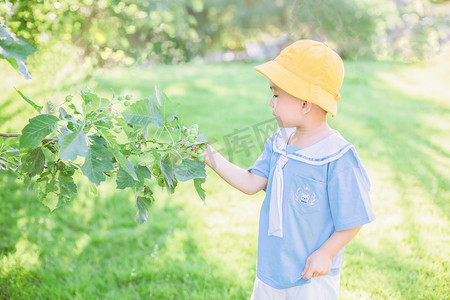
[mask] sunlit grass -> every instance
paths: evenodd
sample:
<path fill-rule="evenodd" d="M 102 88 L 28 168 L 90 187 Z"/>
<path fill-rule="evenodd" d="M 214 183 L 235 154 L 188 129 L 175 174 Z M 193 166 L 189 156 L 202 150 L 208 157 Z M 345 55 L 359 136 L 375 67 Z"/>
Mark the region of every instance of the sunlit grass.
<path fill-rule="evenodd" d="M 264 192 L 249 196 L 232 188 L 211 170 L 207 168 L 206 205 L 199 198 L 191 182 L 179 184 L 175 195 L 169 196 L 166 192 L 155 186 L 156 205 L 151 210 L 148 223 L 138 227 L 134 219 L 135 211 L 132 191 L 114 190 L 114 182 L 109 181 L 101 185 L 97 194 L 90 193 L 87 178 L 79 177 L 79 196 L 68 205 L 52 213 L 40 203 L 32 191 L 27 191 L 6 177 L 0 177 L 0 297 L 17 299 L 62 298 L 82 299 L 95 298 L 120 299 L 249 299 L 255 274 L 258 219 Z M 449 287 L 449 212 L 450 186 L 449 105 L 444 93 L 428 93 L 434 87 L 446 84 L 443 75 L 449 64 L 411 65 L 382 62 L 346 62 L 346 75 L 337 117 L 329 123 L 355 145 L 372 181 L 371 199 L 378 220 L 366 226 L 346 248 L 341 276 L 341 299 L 446 299 Z M 254 63 L 232 64 L 164 66 L 153 68 L 121 68 L 97 71 L 89 82 L 75 82 L 70 92 L 76 92 L 75 87 L 88 86 L 104 96 L 111 96 L 111 88 L 117 93 L 132 93 L 134 99 L 151 95 L 156 83 L 164 90 L 171 100 L 170 108 L 176 109 L 186 124 L 198 123 L 200 128 L 224 155 L 243 168 L 250 167 L 262 151 L 252 130 L 254 125 L 271 119 L 269 82 L 253 69 Z M 20 130 L 35 113 L 6 86 L 1 86 L 0 104 L 5 110 L 0 110 L 0 131 Z M 249 135 L 252 145 L 248 151 L 238 148 L 229 156 L 224 139 L 236 130 Z M 66 91 L 39 91 L 37 75 L 33 84 L 21 83 L 17 86 L 42 105 L 47 96 L 65 95 Z"/>

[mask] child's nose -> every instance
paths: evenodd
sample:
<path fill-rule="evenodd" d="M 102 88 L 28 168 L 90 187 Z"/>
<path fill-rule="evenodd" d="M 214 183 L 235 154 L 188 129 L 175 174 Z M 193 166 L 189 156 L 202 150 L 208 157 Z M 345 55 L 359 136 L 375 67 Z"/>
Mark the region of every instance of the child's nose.
<path fill-rule="evenodd" d="M 273 108 L 274 106 L 274 104 L 272 100 L 272 96 L 269 101 L 269 105 Z"/>

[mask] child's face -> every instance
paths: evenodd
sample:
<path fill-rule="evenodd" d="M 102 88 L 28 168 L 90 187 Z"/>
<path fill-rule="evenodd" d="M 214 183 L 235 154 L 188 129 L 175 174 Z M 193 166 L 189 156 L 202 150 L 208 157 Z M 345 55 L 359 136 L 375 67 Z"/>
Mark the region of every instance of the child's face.
<path fill-rule="evenodd" d="M 280 128 L 293 127 L 297 126 L 297 124 L 301 117 L 300 110 L 301 101 L 297 98 L 291 95 L 278 87 L 274 83 L 270 82 L 270 88 L 272 92 L 272 96 L 268 104 L 273 108 L 273 113 L 278 123 Z"/>

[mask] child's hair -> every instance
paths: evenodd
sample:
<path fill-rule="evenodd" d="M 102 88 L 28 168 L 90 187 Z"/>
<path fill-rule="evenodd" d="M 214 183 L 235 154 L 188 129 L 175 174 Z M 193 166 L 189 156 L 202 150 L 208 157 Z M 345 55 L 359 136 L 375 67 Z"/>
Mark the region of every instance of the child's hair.
<path fill-rule="evenodd" d="M 280 54 L 274 59 L 263 64 L 255 67 L 256 70 L 266 76 L 276 85 L 288 93 L 300 99 L 316 104 L 335 117 L 337 113 L 337 102 L 341 97 L 339 93 L 344 77 L 344 67 L 343 62 L 339 55 L 328 46 L 327 44 L 311 40 L 299 40 L 282 50 Z"/>

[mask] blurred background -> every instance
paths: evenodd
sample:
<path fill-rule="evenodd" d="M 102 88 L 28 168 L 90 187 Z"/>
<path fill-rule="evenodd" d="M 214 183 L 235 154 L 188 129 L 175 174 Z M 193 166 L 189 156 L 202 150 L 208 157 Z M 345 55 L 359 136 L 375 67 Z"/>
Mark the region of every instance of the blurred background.
<path fill-rule="evenodd" d="M 274 0 L 196 0 L 134 1 L 104 0 L 36 1 L 0 1 L 0 24 L 38 49 L 25 61 L 32 79 L 25 79 L 4 60 L 0 60 L 0 132 L 18 133 L 36 113 L 16 92 L 16 87 L 51 114 L 64 97 L 88 87 L 105 98 L 118 93 L 131 93 L 134 99 L 153 95 L 156 84 L 170 97 L 169 108 L 179 114 L 185 124 L 197 123 L 212 145 L 231 161 L 246 170 L 261 154 L 265 139 L 277 130 L 268 102 L 271 96 L 267 79 L 252 69 L 255 65 L 276 57 L 280 50 L 299 39 L 324 41 L 344 58 L 345 76 L 337 118 L 329 119 L 329 124 L 355 145 L 372 181 L 372 202 L 378 220 L 366 226 L 346 248 L 341 276 L 341 299 L 446 299 L 450 292 L 449 248 L 450 150 L 450 100 L 448 94 L 450 83 L 450 1 L 428 0 Z M 138 226 L 134 220 L 134 196 L 131 191 L 115 190 L 115 181 L 103 182 L 95 194 L 86 178 L 77 176 L 79 195 L 65 206 L 51 213 L 38 199 L 37 194 L 6 173 L 0 173 L 0 299 L 249 299 L 255 276 L 258 218 L 264 192 L 249 196 L 233 188 L 207 168 L 206 205 L 199 199 L 191 181 L 181 184 L 172 196 L 155 185 L 155 203 L 146 224 Z"/>

